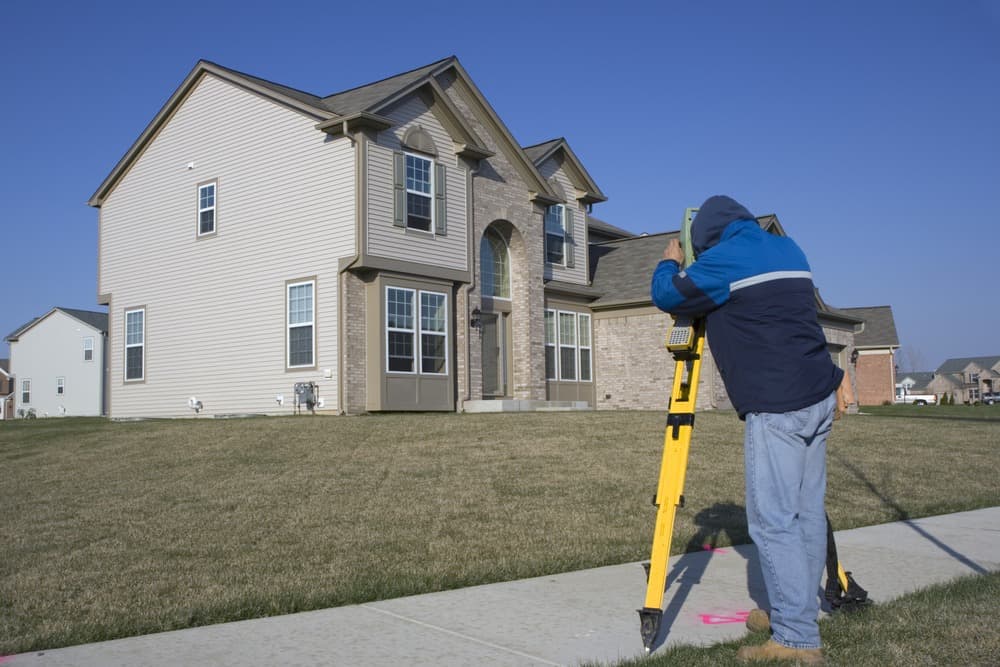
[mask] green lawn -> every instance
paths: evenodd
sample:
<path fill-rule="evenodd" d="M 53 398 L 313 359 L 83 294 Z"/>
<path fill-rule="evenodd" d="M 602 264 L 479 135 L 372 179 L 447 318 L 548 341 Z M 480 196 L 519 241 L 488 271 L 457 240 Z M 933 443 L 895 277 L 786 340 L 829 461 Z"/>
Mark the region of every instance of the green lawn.
<path fill-rule="evenodd" d="M 655 512 L 653 505 L 665 416 L 651 411 L 472 415 L 403 415 L 114 422 L 73 418 L 0 423 L 0 462 L 5 478 L 0 490 L 0 602 L 0 655 L 204 624 L 327 607 L 648 558 Z M 839 421 L 830 443 L 828 509 L 836 529 L 1000 504 L 995 472 L 1000 419 L 967 419 L 929 407 L 941 417 L 913 419 L 858 414 Z M 747 541 L 742 497 L 742 425 L 731 412 L 699 413 L 687 476 L 686 507 L 678 515 L 673 551 Z"/>

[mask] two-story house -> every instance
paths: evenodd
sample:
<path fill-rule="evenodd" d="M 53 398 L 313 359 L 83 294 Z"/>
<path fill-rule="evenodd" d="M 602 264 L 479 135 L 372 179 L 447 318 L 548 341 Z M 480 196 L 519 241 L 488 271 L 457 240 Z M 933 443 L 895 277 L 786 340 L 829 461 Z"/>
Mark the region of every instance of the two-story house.
<path fill-rule="evenodd" d="M 17 416 L 100 416 L 105 414 L 105 386 L 104 388 L 107 324 L 108 317 L 106 313 L 57 307 L 20 327 L 6 337 L 10 347 L 10 366 L 16 376 L 16 388 L 13 407 Z"/>
<path fill-rule="evenodd" d="M 346 412 L 373 410 L 456 410 L 488 398 L 593 400 L 592 321 L 584 303 L 588 299 L 587 209 L 605 198 L 564 139 L 522 149 L 456 58 L 450 57 L 409 72 L 333 95 L 315 96 L 207 62 L 199 62 L 96 191 L 89 203 L 99 209 L 98 302 L 109 307 L 111 416 L 182 416 L 198 403 L 202 414 L 287 412 L 293 383 L 315 382 L 323 410 Z"/>
<path fill-rule="evenodd" d="M 976 404 L 980 401 L 983 393 L 1000 391 L 1000 356 L 984 356 L 986 357 L 949 358 L 936 369 L 929 386 L 938 396 L 947 393 L 958 403 Z"/>
<path fill-rule="evenodd" d="M 859 405 L 880 405 L 894 402 L 897 382 L 896 374 L 895 353 L 900 345 L 891 306 L 875 306 L 838 309 L 840 313 L 857 318 L 859 323 L 855 330 L 854 341 L 854 348 L 857 352 L 853 359 L 856 387 L 855 392 Z"/>
<path fill-rule="evenodd" d="M 592 216 L 592 207 L 606 198 L 566 140 L 561 138 L 521 147 L 456 58 L 451 57 L 402 74 L 328 96 L 313 95 L 207 62 L 199 62 L 95 192 L 89 203 L 99 209 L 98 301 L 109 308 L 108 385 L 111 417 L 289 413 L 295 384 L 312 383 L 318 392 L 318 410 L 339 413 L 396 410 L 503 410 L 555 405 L 665 409 L 674 365 L 661 344 L 670 318 L 651 306 L 647 286 L 667 236 L 637 237 Z M 827 308 L 816 294 L 832 357 L 842 364 L 858 320 Z M 707 408 L 729 405 L 720 380 L 709 372 Z M 784 233 L 774 215 L 758 219 L 765 228 Z"/>

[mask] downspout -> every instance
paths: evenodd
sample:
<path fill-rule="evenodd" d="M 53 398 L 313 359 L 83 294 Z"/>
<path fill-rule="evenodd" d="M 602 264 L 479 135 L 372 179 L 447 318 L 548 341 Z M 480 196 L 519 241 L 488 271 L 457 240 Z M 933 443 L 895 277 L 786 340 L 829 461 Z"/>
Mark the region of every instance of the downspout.
<path fill-rule="evenodd" d="M 468 186 L 467 209 L 467 227 L 469 236 L 470 283 L 463 288 L 466 301 L 465 325 L 467 329 L 466 342 L 466 379 L 465 394 L 462 400 L 464 413 L 464 404 L 471 400 L 471 355 L 473 328 L 469 323 L 471 319 L 471 295 L 476 286 L 477 279 L 476 260 L 477 255 L 475 241 L 476 231 L 474 221 L 474 177 L 478 175 L 480 168 L 481 160 L 477 160 L 474 168 L 468 170 L 467 182 Z"/>

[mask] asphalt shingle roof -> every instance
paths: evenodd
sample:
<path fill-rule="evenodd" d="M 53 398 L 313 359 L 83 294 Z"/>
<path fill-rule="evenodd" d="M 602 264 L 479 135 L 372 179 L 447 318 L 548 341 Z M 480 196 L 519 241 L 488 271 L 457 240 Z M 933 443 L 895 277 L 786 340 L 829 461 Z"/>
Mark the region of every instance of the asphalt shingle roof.
<path fill-rule="evenodd" d="M 916 371 L 905 373 L 901 372 L 897 373 L 897 381 L 901 383 L 906 379 L 909 378 L 913 381 L 913 390 L 918 391 L 925 390 L 934 377 L 934 372 L 926 371 Z"/>
<path fill-rule="evenodd" d="M 664 248 L 669 240 L 678 236 L 679 232 L 657 234 L 635 237 L 591 245 L 589 249 L 592 286 L 603 295 L 591 305 L 596 306 L 643 301 L 650 301 L 650 279 L 657 265 L 662 258 Z"/>
<path fill-rule="evenodd" d="M 877 347 L 900 346 L 892 312 L 891 306 L 877 306 L 873 307 L 843 308 L 836 309 L 838 312 L 857 317 L 865 321 L 861 332 L 855 334 L 855 346 L 860 347 Z"/>
<path fill-rule="evenodd" d="M 970 365 L 975 365 L 985 369 L 992 369 L 1000 364 L 1000 356 L 984 356 L 982 357 L 956 358 L 947 359 L 936 371 L 937 374 L 942 374 L 961 373 Z"/>
<path fill-rule="evenodd" d="M 591 215 L 587 215 L 587 221 L 588 227 L 604 236 L 610 237 L 616 239 L 633 237 L 635 235 L 622 228 L 610 224 Z"/>
<path fill-rule="evenodd" d="M 531 146 L 523 147 L 524 152 L 532 162 L 537 163 L 538 160 L 564 139 L 560 137 Z"/>

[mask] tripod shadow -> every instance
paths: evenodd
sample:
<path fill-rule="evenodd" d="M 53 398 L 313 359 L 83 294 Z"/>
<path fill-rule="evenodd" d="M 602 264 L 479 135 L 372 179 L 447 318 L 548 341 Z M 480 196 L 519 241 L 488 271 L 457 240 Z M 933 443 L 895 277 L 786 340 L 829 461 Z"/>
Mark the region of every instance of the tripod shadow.
<path fill-rule="evenodd" d="M 913 530 L 922 537 L 959 562 L 978 574 L 987 574 L 988 570 L 929 533 L 920 526 L 913 522 L 909 514 L 899 503 L 877 488 L 875 484 L 868 478 L 860 468 L 844 457 L 834 452 L 828 452 L 828 456 L 853 473 L 858 480 L 876 497 L 896 514 L 896 519 Z"/>
<path fill-rule="evenodd" d="M 658 634 L 651 648 L 655 650 L 665 642 L 676 619 L 695 586 L 699 585 L 711 559 L 716 555 L 716 549 L 738 554 L 746 560 L 747 579 L 749 594 L 758 607 L 767 609 L 767 597 L 760 573 L 760 567 L 756 549 L 738 551 L 729 547 L 736 545 L 750 544 L 745 506 L 729 503 L 718 503 L 697 513 L 693 520 L 698 530 L 686 545 L 685 552 L 668 573 L 665 590 L 670 594 L 670 600 L 664 610 Z"/>

